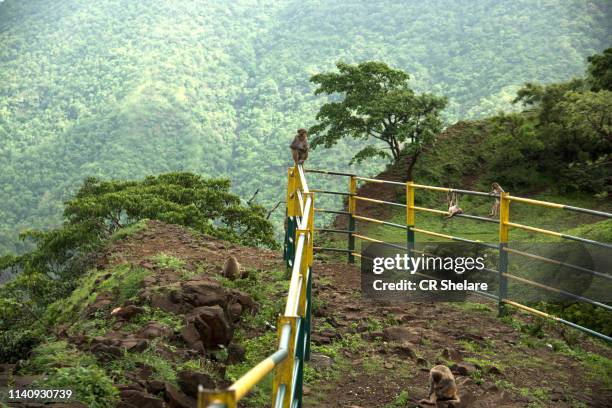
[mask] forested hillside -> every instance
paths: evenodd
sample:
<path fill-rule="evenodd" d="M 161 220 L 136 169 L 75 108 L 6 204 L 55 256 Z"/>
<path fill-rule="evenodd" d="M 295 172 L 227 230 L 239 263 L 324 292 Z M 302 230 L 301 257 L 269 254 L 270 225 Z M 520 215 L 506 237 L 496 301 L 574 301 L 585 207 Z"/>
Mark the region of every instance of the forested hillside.
<path fill-rule="evenodd" d="M 235 191 L 245 198 L 261 187 L 257 200 L 268 205 L 280 199 L 290 157 L 287 146 L 296 128 L 311 125 L 322 100 L 314 97 L 308 78 L 314 73 L 330 69 L 338 61 L 382 60 L 411 74 L 414 88 L 450 97 L 445 117 L 449 124 L 459 119 L 478 118 L 509 107 L 518 87 L 525 81 L 545 83 L 565 80 L 583 73 L 587 56 L 605 49 L 611 34 L 612 8 L 607 0 L 538 1 L 352 1 L 348 2 L 241 0 L 229 2 L 223 1 L 138 2 L 115 0 L 35 0 L 29 1 L 5 0 L 0 3 L 0 251 L 15 250 L 17 233 L 24 228 L 54 226 L 60 221 L 62 202 L 71 197 L 86 176 L 132 179 L 167 171 L 192 171 L 208 177 L 231 177 Z M 332 151 L 317 150 L 311 155 L 310 166 L 346 169 L 355 149 L 342 143 Z M 369 169 L 360 166 L 360 173 L 377 170 L 375 162 Z"/>

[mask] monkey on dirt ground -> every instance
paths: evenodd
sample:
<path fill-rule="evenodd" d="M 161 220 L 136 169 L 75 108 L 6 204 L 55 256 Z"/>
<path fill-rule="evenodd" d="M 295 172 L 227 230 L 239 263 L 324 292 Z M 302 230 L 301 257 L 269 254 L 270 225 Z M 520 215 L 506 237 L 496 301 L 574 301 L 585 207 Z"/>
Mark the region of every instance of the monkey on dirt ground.
<path fill-rule="evenodd" d="M 435 365 L 430 371 L 430 385 L 428 397 L 429 398 L 420 400 L 419 404 L 438 406 L 438 402 L 443 402 L 448 407 L 454 407 L 454 404 L 458 404 L 460 401 L 458 394 L 458 389 L 453 375 L 449 368 L 443 365 Z"/>
<path fill-rule="evenodd" d="M 450 193 L 450 191 L 447 195 L 448 209 L 448 213 L 449 213 L 446 217 L 446 218 L 450 218 L 458 214 L 462 214 L 463 210 L 459 207 L 458 200 L 459 202 L 457 193 L 454 192 Z"/>
<path fill-rule="evenodd" d="M 228 257 L 225 262 L 223 266 L 223 270 L 222 275 L 227 278 L 231 280 L 235 280 L 241 276 L 241 268 L 239 263 L 236 258 L 232 255 L 232 256 Z"/>
<path fill-rule="evenodd" d="M 292 152 L 292 156 L 294 161 L 296 165 L 301 165 L 307 160 L 309 148 L 307 130 L 303 128 L 297 130 L 297 134 L 294 138 L 290 146 Z"/>

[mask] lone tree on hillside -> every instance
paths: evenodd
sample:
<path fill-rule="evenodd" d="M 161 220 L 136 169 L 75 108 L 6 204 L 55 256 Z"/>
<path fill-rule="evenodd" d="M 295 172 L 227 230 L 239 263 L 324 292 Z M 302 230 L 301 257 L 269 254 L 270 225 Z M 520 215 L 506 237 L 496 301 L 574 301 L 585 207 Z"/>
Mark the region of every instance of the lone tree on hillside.
<path fill-rule="evenodd" d="M 373 144 L 368 145 L 354 155 L 350 164 L 374 157 L 390 158 L 395 165 L 404 157 L 407 161 L 406 179 L 411 181 L 413 168 L 424 146 L 431 144 L 442 129 L 440 114 L 446 105 L 446 98 L 427 93 L 417 94 L 408 86 L 409 76 L 406 72 L 392 68 L 381 62 L 365 62 L 355 65 L 337 62 L 339 73 L 333 72 L 317 74 L 310 78 L 311 82 L 318 84 L 315 94 L 341 94 L 343 99 L 323 104 L 316 117 L 319 122 L 310 129 L 312 137 L 311 147 L 322 145 L 328 148 L 334 145 L 341 139 L 348 136 L 358 139 L 375 139 Z"/>

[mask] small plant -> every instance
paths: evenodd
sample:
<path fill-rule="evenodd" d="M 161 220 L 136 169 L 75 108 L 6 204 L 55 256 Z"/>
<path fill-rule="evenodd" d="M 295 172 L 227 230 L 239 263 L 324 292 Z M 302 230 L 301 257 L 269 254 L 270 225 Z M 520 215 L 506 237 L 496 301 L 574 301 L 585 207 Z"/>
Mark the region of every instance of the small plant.
<path fill-rule="evenodd" d="M 179 270 L 183 268 L 185 264 L 185 261 L 181 259 L 171 255 L 169 255 L 163 252 L 161 252 L 151 258 L 159 267 L 164 268 Z"/>
<path fill-rule="evenodd" d="M 405 407 L 409 401 L 409 396 L 408 391 L 404 390 L 398 395 L 397 395 L 393 402 L 392 401 L 389 405 L 388 403 L 385 408 L 396 408 Z"/>

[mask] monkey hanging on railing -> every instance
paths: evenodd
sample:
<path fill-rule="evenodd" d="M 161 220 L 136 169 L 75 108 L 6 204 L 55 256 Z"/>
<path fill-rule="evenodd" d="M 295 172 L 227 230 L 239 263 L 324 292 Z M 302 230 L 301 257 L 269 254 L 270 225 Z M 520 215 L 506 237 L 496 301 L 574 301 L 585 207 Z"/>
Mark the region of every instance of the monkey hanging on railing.
<path fill-rule="evenodd" d="M 445 218 L 450 218 L 458 214 L 462 214 L 463 210 L 459 207 L 458 198 L 458 194 L 455 192 L 448 192 L 447 194 L 448 210 L 448 214 Z"/>
<path fill-rule="evenodd" d="M 290 146 L 291 151 L 293 159 L 296 165 L 301 165 L 307 160 L 308 156 L 309 146 L 308 141 L 307 130 L 303 128 L 297 130 L 297 134 L 294 138 Z"/>

